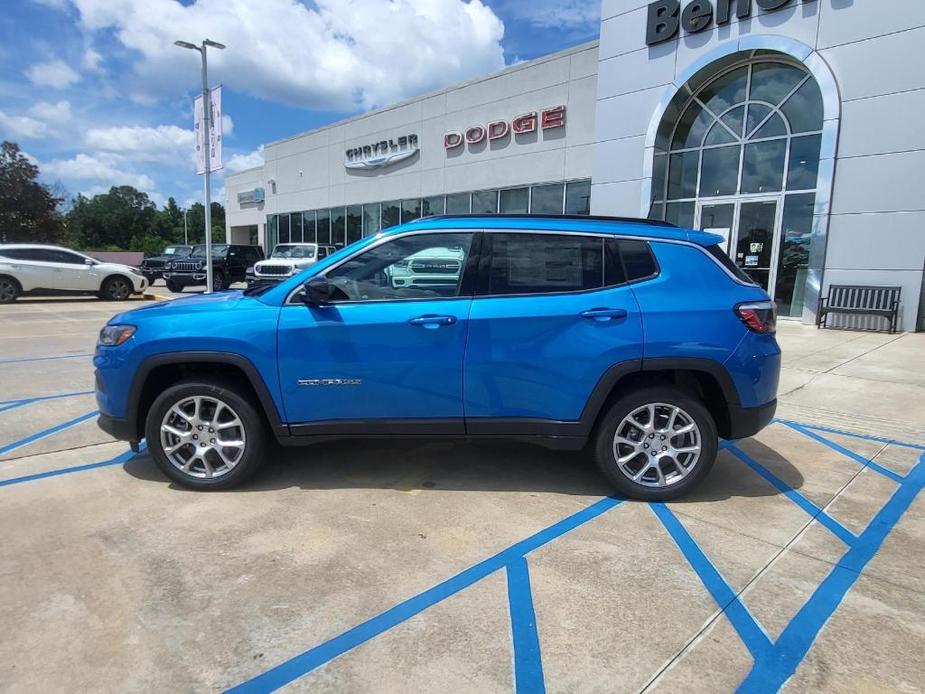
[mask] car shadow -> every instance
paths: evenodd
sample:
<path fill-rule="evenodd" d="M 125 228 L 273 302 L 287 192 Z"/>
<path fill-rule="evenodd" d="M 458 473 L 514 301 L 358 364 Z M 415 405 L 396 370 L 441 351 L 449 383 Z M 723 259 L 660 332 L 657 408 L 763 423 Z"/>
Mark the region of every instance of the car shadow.
<path fill-rule="evenodd" d="M 94 295 L 80 295 L 76 296 L 43 294 L 44 295 L 23 295 L 17 298 L 13 305 L 21 304 L 42 305 L 57 304 L 90 303 L 118 305 L 130 303 L 137 303 L 148 302 L 149 300 L 140 295 L 132 296 L 125 300 L 117 301 L 102 299 Z"/>
<path fill-rule="evenodd" d="M 557 451 L 520 443 L 503 441 L 481 442 L 409 439 L 405 440 L 352 440 L 334 441 L 296 448 L 272 447 L 255 477 L 231 493 L 252 493 L 294 488 L 321 490 L 346 489 L 387 489 L 405 491 L 437 489 L 445 491 L 538 492 L 587 496 L 606 496 L 615 493 L 586 451 Z M 721 451 L 713 469 L 704 483 L 681 501 L 717 501 L 737 497 L 775 496 L 780 493 L 727 451 Z M 174 489 L 187 491 L 163 475 L 148 455 L 134 457 L 123 466 L 127 473 L 140 480 L 167 483 Z M 789 461 L 768 449 L 763 458 L 776 456 L 776 473 L 794 488 L 802 487 L 803 477 Z M 752 440 L 753 447 L 763 445 Z"/>

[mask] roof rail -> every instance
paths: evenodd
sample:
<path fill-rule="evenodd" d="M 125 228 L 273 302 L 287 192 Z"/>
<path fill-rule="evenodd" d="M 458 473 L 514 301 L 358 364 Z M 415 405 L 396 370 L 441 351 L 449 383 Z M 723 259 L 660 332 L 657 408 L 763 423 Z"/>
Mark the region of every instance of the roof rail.
<path fill-rule="evenodd" d="M 679 228 L 674 224 L 663 221 L 644 218 L 594 215 L 564 214 L 544 214 L 476 213 L 452 214 L 433 215 L 412 220 L 410 223 L 420 222 L 428 220 L 438 220 L 468 218 L 544 219 L 555 220 L 560 220 L 564 219 L 628 223 L 633 223 L 660 227 Z"/>

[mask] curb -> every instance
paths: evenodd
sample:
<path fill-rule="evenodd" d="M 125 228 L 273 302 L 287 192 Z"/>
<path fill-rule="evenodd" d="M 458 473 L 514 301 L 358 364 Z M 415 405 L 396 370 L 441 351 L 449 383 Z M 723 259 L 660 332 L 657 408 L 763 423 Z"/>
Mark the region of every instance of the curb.
<path fill-rule="evenodd" d="M 160 295 L 151 293 L 143 293 L 143 300 L 163 301 L 167 301 L 172 299 L 174 297 L 164 296 Z"/>

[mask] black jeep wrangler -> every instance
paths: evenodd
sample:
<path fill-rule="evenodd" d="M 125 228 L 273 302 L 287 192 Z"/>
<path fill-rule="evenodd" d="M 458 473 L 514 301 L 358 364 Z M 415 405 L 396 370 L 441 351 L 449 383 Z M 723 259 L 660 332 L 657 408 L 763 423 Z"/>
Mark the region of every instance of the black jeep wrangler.
<path fill-rule="evenodd" d="M 245 281 L 247 272 L 258 261 L 264 258 L 263 250 L 256 246 L 232 244 L 212 244 L 213 290 L 220 291 L 228 288 L 232 283 Z M 169 261 L 164 273 L 167 286 L 171 292 L 181 292 L 185 287 L 195 285 L 206 285 L 206 245 L 195 245 L 189 257 Z"/>
<path fill-rule="evenodd" d="M 165 268 L 169 261 L 188 257 L 192 252 L 194 247 L 191 245 L 171 245 L 166 247 L 161 255 L 153 256 L 144 258 L 140 267 L 142 275 L 148 280 L 149 286 L 154 284 L 155 280 L 159 279 L 163 277 Z"/>

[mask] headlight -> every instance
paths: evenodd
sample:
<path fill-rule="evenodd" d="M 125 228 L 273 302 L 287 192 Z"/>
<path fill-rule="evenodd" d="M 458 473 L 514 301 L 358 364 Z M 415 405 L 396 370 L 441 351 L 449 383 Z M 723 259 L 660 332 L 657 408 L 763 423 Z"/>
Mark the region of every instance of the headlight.
<path fill-rule="evenodd" d="M 118 346 L 122 344 L 135 334 L 136 330 L 136 326 L 124 325 L 107 325 L 101 330 L 99 335 L 98 344 L 104 346 Z"/>

